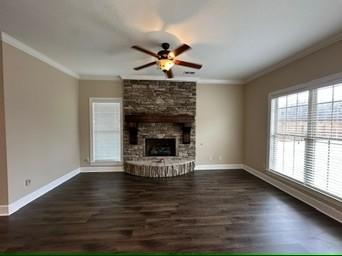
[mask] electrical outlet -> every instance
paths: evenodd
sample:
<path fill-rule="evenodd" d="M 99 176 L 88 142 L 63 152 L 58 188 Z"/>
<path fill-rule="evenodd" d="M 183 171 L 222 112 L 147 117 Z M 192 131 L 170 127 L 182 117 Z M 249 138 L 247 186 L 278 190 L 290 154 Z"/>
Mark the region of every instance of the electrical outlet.
<path fill-rule="evenodd" d="M 211 160 L 213 160 L 213 156 L 211 154 L 209 157 L 209 160 L 213 161 Z"/>
<path fill-rule="evenodd" d="M 25 186 L 29 186 L 31 184 L 31 180 L 30 179 L 26 179 L 25 182 Z"/>
<path fill-rule="evenodd" d="M 218 159 L 221 160 L 222 160 L 222 155 L 219 155 Z"/>

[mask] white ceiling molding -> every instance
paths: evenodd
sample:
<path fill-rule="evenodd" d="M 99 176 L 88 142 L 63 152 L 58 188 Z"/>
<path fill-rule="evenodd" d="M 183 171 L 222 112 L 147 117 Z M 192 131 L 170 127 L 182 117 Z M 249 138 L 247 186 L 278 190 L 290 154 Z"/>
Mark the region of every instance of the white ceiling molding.
<path fill-rule="evenodd" d="M 115 76 L 99 75 L 80 75 L 79 79 L 82 80 L 92 80 L 109 81 L 118 81 L 122 80 L 120 76 Z"/>
<path fill-rule="evenodd" d="M 202 84 L 217 84 L 234 85 L 240 85 L 245 84 L 245 81 L 243 80 L 234 80 L 214 79 L 210 79 L 198 78 L 197 81 L 197 83 Z"/>
<path fill-rule="evenodd" d="M 182 81 L 197 82 L 197 79 L 193 77 L 181 77 L 179 76 L 169 79 L 164 76 L 150 75 L 122 75 L 120 76 L 122 80 L 153 80 L 170 81 L 170 82 L 177 81 Z"/>
<path fill-rule="evenodd" d="M 79 79 L 79 75 L 76 73 L 67 68 L 61 64 L 53 60 L 47 56 L 40 52 L 25 44 L 11 36 L 3 32 L 1 32 L 1 41 L 2 41 L 26 53 L 53 67 L 75 78 Z"/>
<path fill-rule="evenodd" d="M 179 76 L 169 79 L 164 76 L 144 75 L 122 75 L 120 76 L 122 80 L 157 80 L 174 82 L 175 81 L 184 81 L 195 82 L 201 84 L 218 84 L 235 85 L 244 84 L 245 82 L 241 80 L 231 80 L 211 79 L 205 79 L 193 77 L 189 77 Z"/>
<path fill-rule="evenodd" d="M 61 71 L 78 79 L 83 80 L 98 80 L 117 81 L 125 79 L 130 80 L 149 80 L 182 81 L 191 81 L 196 82 L 199 84 L 217 84 L 236 85 L 243 84 L 246 82 L 242 80 L 232 80 L 214 79 L 210 79 L 191 77 L 178 76 L 172 79 L 168 79 L 164 76 L 146 75 L 123 75 L 119 76 L 97 75 L 79 75 L 40 52 L 27 45 L 4 32 L 0 32 L 0 40 L 28 54 L 44 62 Z"/>
<path fill-rule="evenodd" d="M 278 69 L 298 60 L 322 49 L 337 42 L 342 40 L 342 33 L 341 33 L 322 41 L 317 44 L 314 45 L 301 51 L 296 54 L 289 57 L 281 61 L 276 64 L 271 66 L 252 76 L 248 78 L 245 82 L 248 83 L 260 77 Z"/>

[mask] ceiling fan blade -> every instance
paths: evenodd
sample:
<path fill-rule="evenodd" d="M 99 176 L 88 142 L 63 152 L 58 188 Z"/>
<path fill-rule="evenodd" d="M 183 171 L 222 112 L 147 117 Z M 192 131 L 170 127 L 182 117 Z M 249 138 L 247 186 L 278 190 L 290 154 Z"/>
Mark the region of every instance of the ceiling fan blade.
<path fill-rule="evenodd" d="M 190 49 L 192 48 L 190 46 L 186 44 L 182 44 L 182 45 L 178 47 L 171 51 L 172 52 L 173 52 L 175 56 L 177 56 Z"/>
<path fill-rule="evenodd" d="M 157 54 L 143 48 L 139 46 L 135 45 L 130 48 L 132 48 L 147 54 L 152 56 L 156 58 L 160 58 L 159 57 Z"/>
<path fill-rule="evenodd" d="M 187 62 L 179 60 L 176 60 L 174 61 L 175 65 L 179 65 L 192 68 L 199 69 L 202 67 L 202 66 L 203 65 L 189 62 Z"/>
<path fill-rule="evenodd" d="M 169 79 L 174 77 L 173 74 L 172 70 L 171 69 L 167 71 L 165 71 L 165 73 L 167 77 L 168 79 L 169 77 Z"/>
<path fill-rule="evenodd" d="M 153 65 L 157 63 L 158 62 L 154 61 L 152 62 L 151 62 L 141 66 L 135 67 L 134 70 L 139 70 Z"/>

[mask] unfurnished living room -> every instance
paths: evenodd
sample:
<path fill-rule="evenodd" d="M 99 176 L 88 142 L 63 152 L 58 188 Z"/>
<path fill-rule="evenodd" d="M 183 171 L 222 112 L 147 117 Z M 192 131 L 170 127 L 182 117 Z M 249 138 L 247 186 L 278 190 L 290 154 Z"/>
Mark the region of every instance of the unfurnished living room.
<path fill-rule="evenodd" d="M 81 252 L 184 253 L 213 252 L 236 253 L 342 253 L 342 0 L 0 0 L 0 253 L 15 252 Z"/>

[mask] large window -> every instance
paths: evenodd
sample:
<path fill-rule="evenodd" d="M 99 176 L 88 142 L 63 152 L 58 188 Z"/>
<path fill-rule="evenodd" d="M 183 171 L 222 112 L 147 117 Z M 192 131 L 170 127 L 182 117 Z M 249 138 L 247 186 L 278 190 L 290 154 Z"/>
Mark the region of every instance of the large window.
<path fill-rule="evenodd" d="M 90 98 L 90 111 L 91 133 L 91 164 L 111 164 L 120 163 L 122 160 L 122 112 L 121 99 L 117 99 L 111 98 L 107 99 L 99 98 Z"/>
<path fill-rule="evenodd" d="M 329 83 L 325 83 L 324 86 L 308 86 L 291 93 L 282 93 L 271 96 L 271 107 L 269 141 L 269 159 L 268 166 L 269 170 L 290 178 L 298 182 L 341 200 L 342 196 L 342 80 Z"/>

